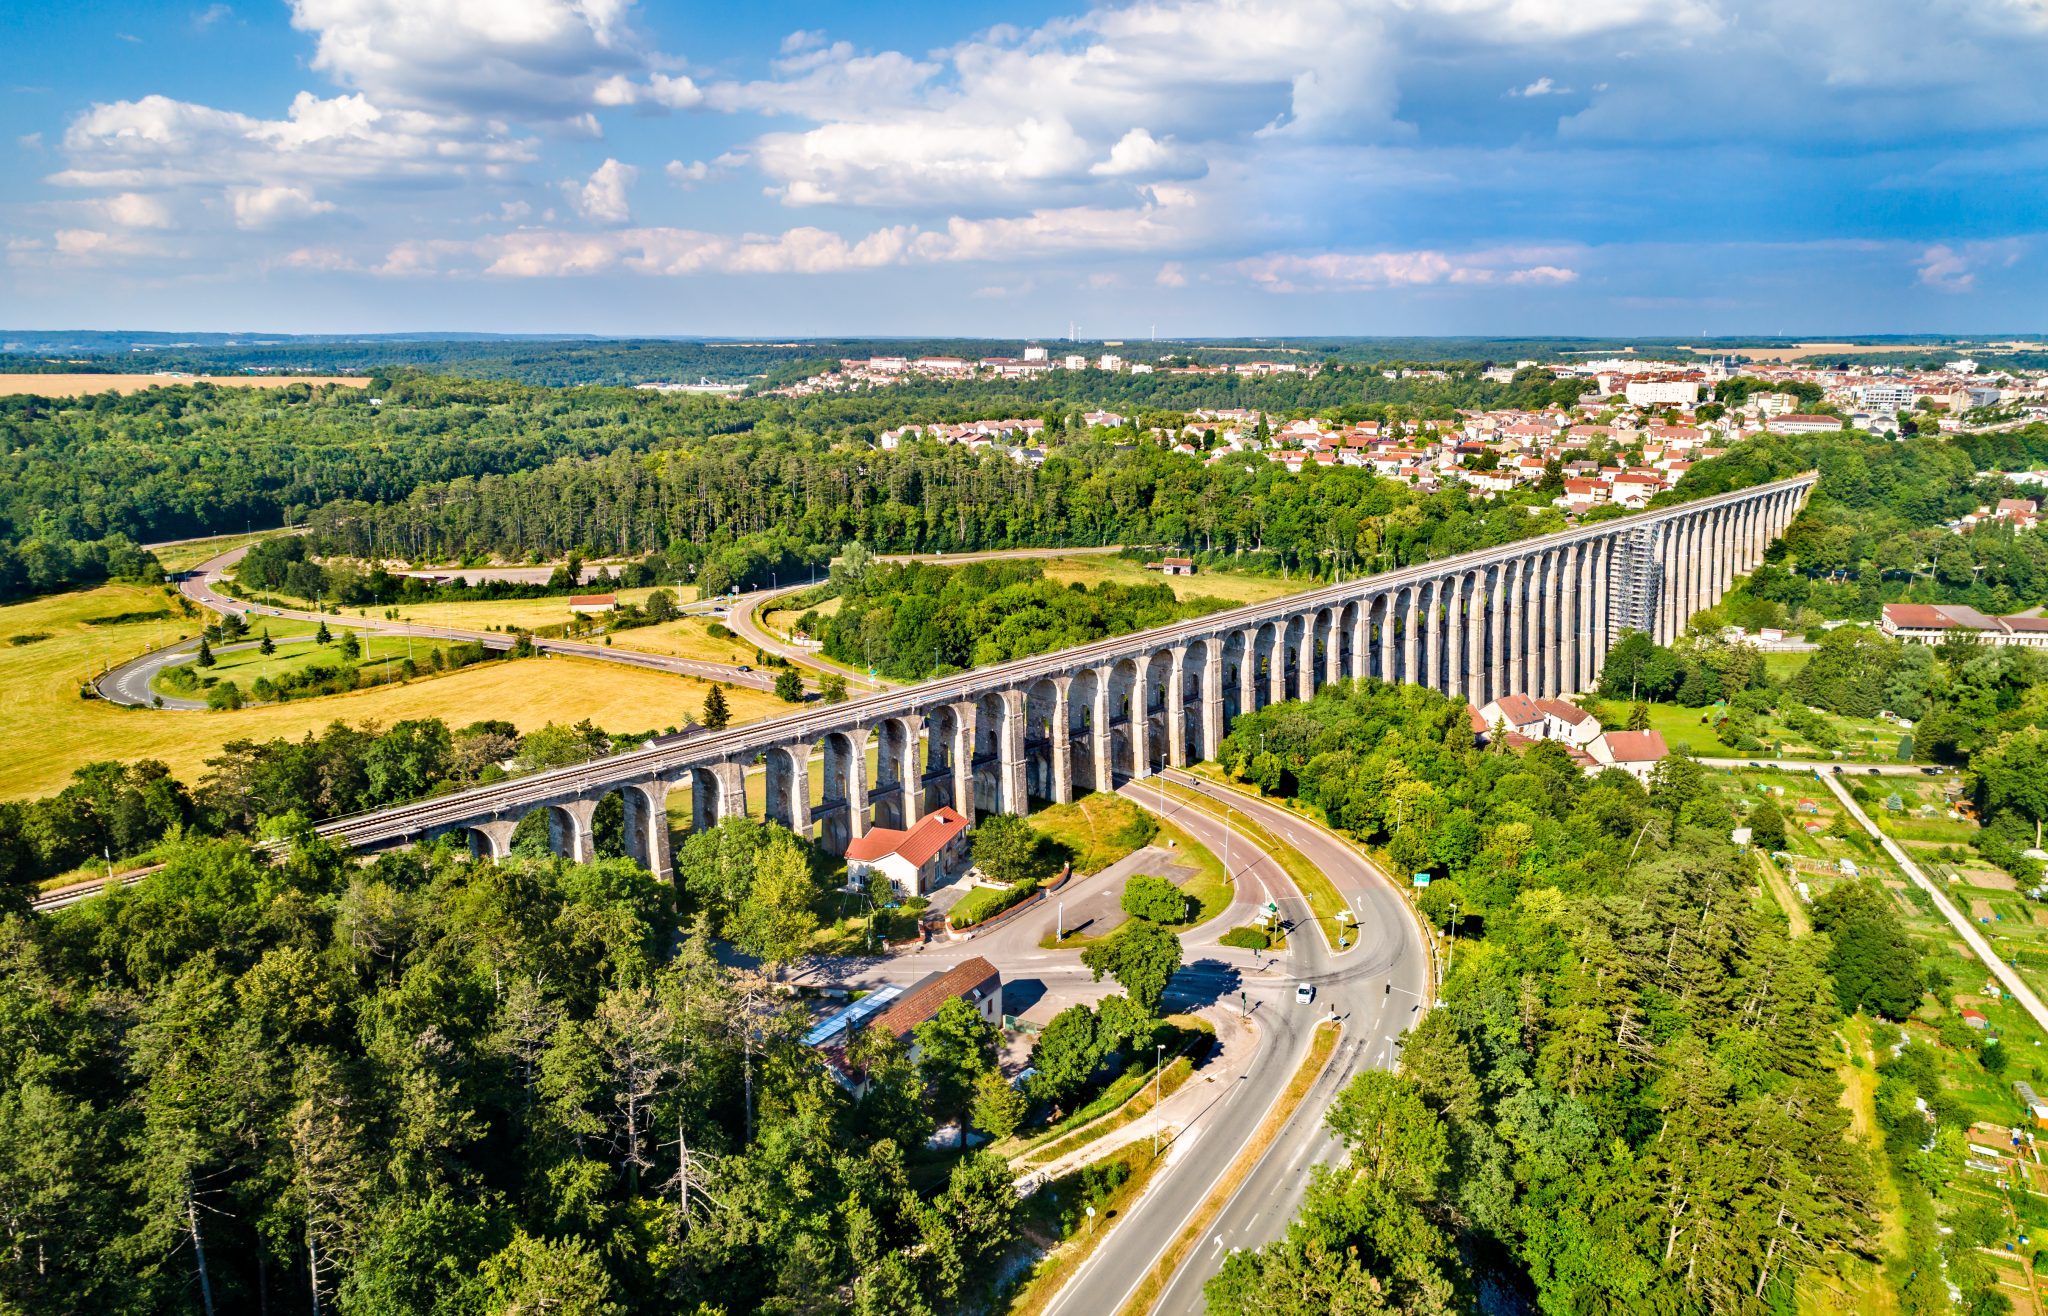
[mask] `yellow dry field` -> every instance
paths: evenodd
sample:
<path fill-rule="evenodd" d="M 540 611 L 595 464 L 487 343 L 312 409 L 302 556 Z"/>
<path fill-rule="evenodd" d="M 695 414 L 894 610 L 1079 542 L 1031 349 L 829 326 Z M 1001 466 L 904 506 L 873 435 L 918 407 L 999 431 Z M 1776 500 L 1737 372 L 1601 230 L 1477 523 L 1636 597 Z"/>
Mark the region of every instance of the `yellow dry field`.
<path fill-rule="evenodd" d="M 117 374 L 10 374 L 0 374 L 0 395 L 32 394 L 49 397 L 78 397 L 110 392 L 130 394 L 158 387 L 174 387 L 205 383 L 226 387 L 277 389 L 296 384 L 319 385 L 334 384 L 350 387 L 368 387 L 368 377 L 318 376 L 244 376 Z"/>
<path fill-rule="evenodd" d="M 543 598 L 488 601 L 430 603 L 399 606 L 399 619 L 418 624 L 475 631 L 531 629 L 567 623 L 577 617 L 569 608 L 569 594 Z M 612 591 L 621 603 L 644 604 L 654 588 Z M 365 609 L 344 609 L 344 615 L 382 618 L 384 609 L 372 607 Z"/>
<path fill-rule="evenodd" d="M 1203 570 L 1195 576 L 1169 577 L 1144 569 L 1141 563 L 1114 556 L 1051 557 L 1040 561 L 1046 578 L 1060 584 L 1080 583 L 1090 588 L 1103 583 L 1135 584 L 1164 583 L 1171 586 L 1179 599 L 1201 596 L 1220 598 L 1239 604 L 1254 603 L 1301 591 L 1315 583 L 1299 576 L 1285 581 L 1279 577 Z"/>
<path fill-rule="evenodd" d="M 410 717 L 439 717 L 453 726 L 491 718 L 510 720 L 523 730 L 587 718 L 605 729 L 622 732 L 664 728 L 701 713 L 708 682 L 567 657 L 489 663 L 447 675 L 370 690 L 229 712 L 184 712 L 126 708 L 78 697 L 79 685 L 106 665 L 197 632 L 202 622 L 179 616 L 160 590 L 124 585 L 110 586 L 0 607 L 0 740 L 9 750 L 0 761 L 0 800 L 36 796 L 62 789 L 76 768 L 95 759 L 160 759 L 188 783 L 204 773 L 204 761 L 232 739 L 303 736 L 337 719 L 386 725 Z M 725 693 L 735 722 L 786 713 L 790 707 L 765 692 L 733 687 Z M 161 614 L 148 619 L 93 626 L 86 620 L 148 611 Z M 15 646 L 10 637 L 39 633 L 50 638 Z"/>
<path fill-rule="evenodd" d="M 701 661 L 736 665 L 754 663 L 756 651 L 752 645 L 736 639 L 718 639 L 709 634 L 710 618 L 691 617 L 652 626 L 619 631 L 612 638 L 615 647 Z"/>

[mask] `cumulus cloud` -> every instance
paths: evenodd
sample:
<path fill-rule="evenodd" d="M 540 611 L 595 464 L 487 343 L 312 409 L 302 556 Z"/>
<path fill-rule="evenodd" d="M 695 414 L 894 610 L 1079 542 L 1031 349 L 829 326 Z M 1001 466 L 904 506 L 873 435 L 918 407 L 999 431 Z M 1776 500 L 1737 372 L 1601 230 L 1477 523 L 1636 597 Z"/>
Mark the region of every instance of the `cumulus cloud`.
<path fill-rule="evenodd" d="M 686 162 L 679 160 L 670 160 L 664 170 L 667 177 L 678 186 L 691 187 L 706 180 L 711 176 L 712 168 L 709 164 L 702 160 Z"/>
<path fill-rule="evenodd" d="M 1180 288 L 1186 286 L 1187 278 L 1184 270 L 1179 262 L 1168 261 L 1162 264 L 1155 277 L 1155 283 L 1159 286 L 1169 288 Z"/>
<path fill-rule="evenodd" d="M 596 101 L 596 90 L 616 75 L 642 73 L 650 59 L 629 21 L 629 0 L 291 0 L 292 25 L 317 37 L 312 66 L 344 86 L 366 93 L 376 104 L 459 112 L 574 118 Z"/>
<path fill-rule="evenodd" d="M 1273 254 L 1240 261 L 1238 267 L 1254 284 L 1276 293 L 1315 291 L 1359 291 L 1407 287 L 1499 283 L 1517 285 L 1569 283 L 1577 278 L 1576 270 L 1548 263 L 1521 265 L 1530 255 L 1510 249 L 1457 253 L 1431 249 L 1402 251 L 1294 253 Z"/>
<path fill-rule="evenodd" d="M 1917 282 L 1942 292 L 1965 293 L 1976 289 L 1978 272 L 1989 269 L 2010 267 L 2018 262 L 2024 252 L 2024 246 L 2018 239 L 1963 243 L 1959 245 L 1935 244 L 1923 250 L 1917 259 Z"/>
<path fill-rule="evenodd" d="M 1511 96 L 1532 98 L 1554 95 L 1568 95 L 1572 93 L 1572 88 L 1559 86 L 1548 76 L 1543 76 L 1522 87 L 1509 91 Z"/>
<path fill-rule="evenodd" d="M 582 184 L 569 183 L 564 185 L 573 206 L 585 218 L 604 223 L 625 223 L 630 217 L 627 189 L 638 177 L 639 169 L 608 157 Z"/>
<path fill-rule="evenodd" d="M 272 185 L 268 186 L 230 188 L 227 193 L 236 226 L 243 229 L 262 229 L 330 212 L 335 209 L 333 203 L 321 200 L 301 187 Z"/>
<path fill-rule="evenodd" d="M 323 99 L 301 91 L 281 119 L 264 119 L 155 95 L 92 106 L 69 124 L 62 144 L 71 164 L 48 180 L 63 187 L 132 189 L 172 187 L 192 184 L 291 185 L 310 180 L 397 180 L 453 182 L 476 176 L 505 177 L 510 167 L 534 159 L 533 142 L 514 139 L 487 125 L 414 111 L 383 111 L 359 94 Z"/>

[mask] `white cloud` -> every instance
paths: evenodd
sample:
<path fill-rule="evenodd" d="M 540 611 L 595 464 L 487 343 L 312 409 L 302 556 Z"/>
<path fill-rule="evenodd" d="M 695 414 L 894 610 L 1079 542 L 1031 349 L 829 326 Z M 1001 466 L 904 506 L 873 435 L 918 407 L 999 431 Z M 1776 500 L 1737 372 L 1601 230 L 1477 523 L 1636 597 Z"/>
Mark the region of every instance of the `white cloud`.
<path fill-rule="evenodd" d="M 134 234 L 82 228 L 68 228 L 55 231 L 48 256 L 40 256 L 41 249 L 23 249 L 23 255 L 30 258 L 39 258 L 58 265 L 87 266 L 102 266 L 159 255 L 161 250 L 157 243 Z"/>
<path fill-rule="evenodd" d="M 327 273 L 352 273 L 361 270 L 359 262 L 338 249 L 330 247 L 310 247 L 295 249 L 285 254 L 277 263 L 286 268 Z"/>
<path fill-rule="evenodd" d="M 1171 145 L 1172 138 L 1161 141 L 1142 128 L 1134 128 L 1120 138 L 1111 149 L 1107 158 L 1091 166 L 1089 173 L 1101 177 L 1123 177 L 1142 176 L 1158 178 L 1186 168 L 1185 160 Z"/>
<path fill-rule="evenodd" d="M 224 3 L 213 3 L 204 10 L 194 14 L 192 21 L 194 28 L 202 32 L 227 19 L 232 17 L 234 12 L 231 6 Z"/>
<path fill-rule="evenodd" d="M 798 115 L 814 119 L 834 119 L 911 108 L 942 66 L 892 51 L 869 55 L 857 53 L 849 43 L 841 42 L 826 46 L 815 40 L 792 46 L 789 41 L 818 35 L 798 32 L 784 42 L 785 57 L 774 62 L 772 79 L 714 84 L 705 93 L 705 103 L 714 109 Z"/>
<path fill-rule="evenodd" d="M 317 35 L 312 66 L 341 84 L 367 93 L 376 104 L 522 116 L 572 118 L 597 100 L 596 90 L 615 75 L 641 72 L 649 60 L 628 20 L 628 0 L 290 0 L 294 27 Z"/>
<path fill-rule="evenodd" d="M 99 204 L 107 220 L 120 227 L 130 229 L 165 229 L 171 227 L 173 222 L 170 208 L 161 197 L 131 192 L 125 192 L 103 199 Z"/>
<path fill-rule="evenodd" d="M 486 275 L 520 278 L 584 276 L 622 269 L 648 275 L 682 276 L 700 274 L 818 274 L 877 268 L 900 263 L 907 254 L 911 230 L 902 227 L 883 229 L 855 241 L 817 228 L 799 227 L 774 235 L 725 235 L 675 228 L 645 228 L 590 234 L 527 230 L 478 241 L 470 250 Z M 408 253 L 408 258 L 418 264 L 418 253 Z"/>
<path fill-rule="evenodd" d="M 1237 267 L 1257 285 L 1275 293 L 1314 291 L 1357 291 L 1419 286 L 1501 283 L 1519 285 L 1569 283 L 1577 278 L 1576 270 L 1548 263 L 1521 266 L 1520 261 L 1537 259 L 1537 253 L 1506 249 L 1457 254 L 1431 249 L 1405 251 L 1294 253 L 1273 254 L 1241 261 Z"/>
<path fill-rule="evenodd" d="M 1178 288 L 1185 287 L 1188 281 L 1184 270 L 1179 262 L 1168 261 L 1161 265 L 1153 281 L 1159 286 L 1169 288 Z"/>
<path fill-rule="evenodd" d="M 678 186 L 691 187 L 708 179 L 712 173 L 712 166 L 701 160 L 686 163 L 680 160 L 670 160 L 664 170 L 667 177 Z"/>
<path fill-rule="evenodd" d="M 230 188 L 227 193 L 236 226 L 243 229 L 262 229 L 331 212 L 336 208 L 332 203 L 319 199 L 307 190 L 295 186 L 272 185 L 268 186 Z"/>
<path fill-rule="evenodd" d="M 646 83 L 641 84 L 622 74 L 611 75 L 593 89 L 593 101 L 604 108 L 638 105 L 671 109 L 686 109 L 699 105 L 705 99 L 702 91 L 688 76 L 672 76 L 656 73 L 650 75 Z"/>
<path fill-rule="evenodd" d="M 1976 287 L 1978 273 L 1986 269 L 2007 268 L 2017 263 L 2024 253 L 2024 244 L 2016 239 L 1962 243 L 1958 246 L 1938 244 L 1927 247 L 1919 255 L 1917 265 L 1917 282 L 1943 292 L 1962 293 L 1973 291 Z"/>
<path fill-rule="evenodd" d="M 1511 96 L 1535 98 L 1552 95 L 1572 95 L 1572 88 L 1558 86 L 1550 76 L 1542 76 L 1523 87 L 1509 91 Z"/>
<path fill-rule="evenodd" d="M 639 169 L 608 157 L 582 184 L 566 183 L 564 187 L 574 208 L 586 218 L 603 223 L 624 223 L 631 217 L 626 189 L 637 180 Z"/>
<path fill-rule="evenodd" d="M 267 120 L 156 95 L 93 106 L 71 122 L 62 143 L 71 165 L 48 180 L 62 187 L 133 189 L 197 184 L 279 186 L 338 180 L 362 182 L 388 180 L 451 182 L 474 177 L 507 177 L 510 167 L 532 160 L 533 146 L 488 125 L 415 111 L 384 111 L 359 94 L 323 99 L 301 91 L 283 119 Z"/>

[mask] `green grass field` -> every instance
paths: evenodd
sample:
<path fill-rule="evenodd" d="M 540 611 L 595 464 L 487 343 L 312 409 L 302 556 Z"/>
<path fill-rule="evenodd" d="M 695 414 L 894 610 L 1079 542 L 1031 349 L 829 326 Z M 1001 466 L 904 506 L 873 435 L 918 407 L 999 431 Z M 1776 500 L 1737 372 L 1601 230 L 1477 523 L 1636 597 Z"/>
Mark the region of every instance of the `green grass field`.
<path fill-rule="evenodd" d="M 486 663 L 448 675 L 346 694 L 228 712 L 182 712 L 121 708 L 101 700 L 79 698 L 79 687 L 107 666 L 200 632 L 204 620 L 182 616 L 160 588 L 116 584 L 0 607 L 0 734 L 11 749 L 0 766 L 0 799 L 50 794 L 67 784 L 74 769 L 98 758 L 160 759 L 185 781 L 196 781 L 225 742 L 241 738 L 300 737 L 337 719 L 386 725 L 407 717 L 438 716 L 454 726 L 490 718 L 508 719 L 523 730 L 587 717 L 601 727 L 620 732 L 665 728 L 700 712 L 709 685 L 702 681 L 590 661 L 561 658 Z M 736 722 L 787 712 L 790 706 L 764 692 L 734 687 L 726 693 Z M 49 637 L 24 645 L 7 644 L 8 638 L 37 634 Z M 284 625 L 271 618 L 275 635 Z"/>
<path fill-rule="evenodd" d="M 202 680 L 233 681 L 248 695 L 256 679 L 275 679 L 316 666 L 333 666 L 341 663 L 339 635 L 328 645 L 301 641 L 277 645 L 274 654 L 265 657 L 258 648 L 239 649 L 216 653 L 213 667 L 193 669 Z M 355 666 L 381 680 L 394 673 L 408 656 L 413 656 L 422 666 L 436 642 L 385 636 L 359 634 L 360 656 Z M 317 628 L 317 624 L 270 619 L 281 624 L 269 626 L 274 640 L 283 633 L 303 634 Z M 159 695 L 202 699 L 200 694 L 178 692 L 167 685 L 161 674 L 152 687 Z"/>
<path fill-rule="evenodd" d="M 1141 563 L 1112 555 L 1082 555 L 1040 559 L 1046 579 L 1062 584 L 1080 583 L 1091 588 L 1102 583 L 1139 584 L 1166 583 L 1180 599 L 1202 596 L 1225 599 L 1238 604 L 1261 602 L 1314 587 L 1318 582 L 1299 576 L 1288 579 L 1272 576 L 1205 569 L 1190 577 L 1169 577 L 1144 569 Z"/>
<path fill-rule="evenodd" d="M 1132 802 L 1116 794 L 1096 793 L 1083 796 L 1068 805 L 1054 805 L 1029 816 L 1028 820 L 1038 832 L 1066 851 L 1076 873 L 1096 873 L 1132 853 L 1147 841 L 1152 832 L 1145 812 Z"/>

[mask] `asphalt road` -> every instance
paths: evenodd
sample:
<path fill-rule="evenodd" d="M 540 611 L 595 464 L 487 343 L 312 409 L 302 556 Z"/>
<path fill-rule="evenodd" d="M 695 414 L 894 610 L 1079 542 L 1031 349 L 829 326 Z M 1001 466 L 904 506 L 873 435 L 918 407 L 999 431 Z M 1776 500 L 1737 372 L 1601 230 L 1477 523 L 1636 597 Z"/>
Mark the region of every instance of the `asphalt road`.
<path fill-rule="evenodd" d="M 1952 770 L 1925 765 L 1824 760 L 1819 761 L 1728 758 L 1699 758 L 1697 762 L 1710 767 L 1751 768 L 1811 772 L 1829 776 L 1839 775 L 1848 776 L 1874 775 L 1911 777 L 1940 775 Z"/>
<path fill-rule="evenodd" d="M 1281 1236 L 1298 1208 L 1313 1166 L 1341 1159 L 1342 1147 L 1322 1126 L 1324 1110 L 1353 1073 L 1396 1063 L 1398 1039 L 1420 1016 L 1429 987 L 1428 952 L 1418 926 L 1399 895 L 1350 846 L 1281 810 L 1175 774 L 1173 778 L 1229 801 L 1297 848 L 1335 881 L 1358 915 L 1358 941 L 1347 952 L 1335 952 L 1310 930 L 1309 908 L 1279 865 L 1248 838 L 1226 827 L 1221 818 L 1168 795 L 1164 814 L 1219 856 L 1228 847 L 1240 897 L 1231 910 L 1185 941 L 1189 965 L 1174 981 L 1177 994 L 1213 999 L 1212 1009 L 1234 1010 L 1243 991 L 1258 1038 L 1258 1050 L 1235 1089 L 1178 1134 L 1159 1176 L 1098 1250 L 1045 1309 L 1047 1316 L 1108 1316 L 1117 1312 L 1193 1215 L 1207 1202 L 1305 1058 L 1314 1024 L 1333 1013 L 1344 1025 L 1338 1048 L 1325 1072 L 1162 1293 L 1156 1312 L 1198 1314 L 1204 1310 L 1201 1288 L 1231 1250 L 1261 1246 Z M 1214 946 L 1214 938 L 1241 922 L 1269 893 L 1296 930 L 1279 960 Z M 1160 808 L 1157 791 L 1135 782 L 1121 793 L 1149 808 Z M 1296 1003 L 1295 986 L 1305 980 L 1317 989 L 1314 1004 Z"/>
<path fill-rule="evenodd" d="M 112 669 L 96 683 L 103 697 L 114 703 L 129 706 L 155 706 L 152 701 L 160 699 L 162 709 L 182 711 L 206 710 L 205 701 L 158 694 L 151 687 L 153 681 L 165 668 L 191 662 L 196 658 L 198 642 L 196 638 L 144 654 Z M 261 640 L 215 647 L 216 655 L 260 647 Z M 276 640 L 279 645 L 310 642 L 311 636 L 294 636 Z"/>

